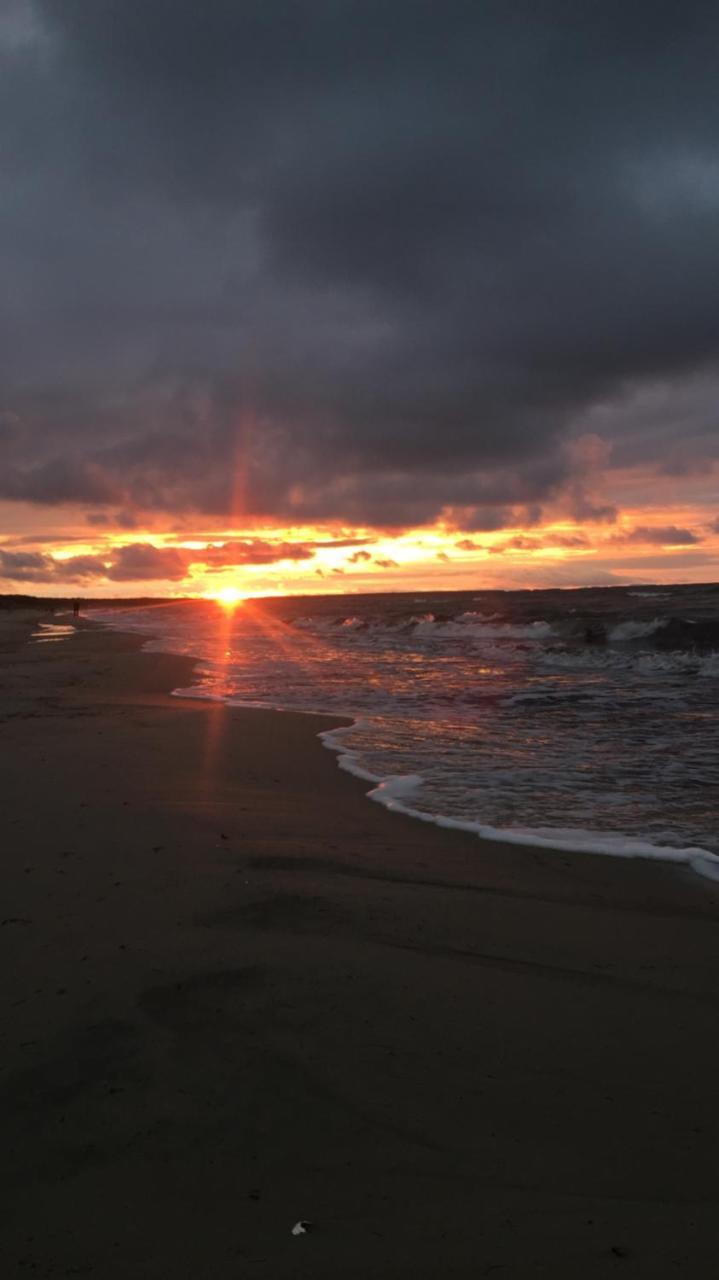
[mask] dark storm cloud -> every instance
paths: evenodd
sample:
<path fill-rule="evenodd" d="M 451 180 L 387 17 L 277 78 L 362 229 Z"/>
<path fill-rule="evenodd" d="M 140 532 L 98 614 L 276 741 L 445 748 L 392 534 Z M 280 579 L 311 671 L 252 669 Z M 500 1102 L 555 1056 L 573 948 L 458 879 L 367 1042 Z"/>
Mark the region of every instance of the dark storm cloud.
<path fill-rule="evenodd" d="M 715 83 L 719 12 L 712 3 L 567 3 L 303 0 L 291 6 L 271 0 L 144 0 L 14 0 L 0 29 L 0 140 L 5 198 L 0 216 L 2 390 L 0 424 L 0 496 L 50 503 L 81 502 L 131 513 L 136 507 L 294 519 L 336 518 L 388 528 L 426 522 L 451 509 L 461 529 L 491 528 L 492 513 L 519 503 L 534 508 L 561 494 L 579 519 L 612 519 L 613 509 L 586 496 L 591 471 L 568 442 L 584 426 L 615 438 L 620 455 L 669 469 L 715 449 L 716 420 L 709 411 L 719 334 L 714 282 L 719 261 L 719 99 Z M 647 384 L 693 382 L 702 386 L 678 454 L 675 426 L 646 414 L 596 409 Z"/>

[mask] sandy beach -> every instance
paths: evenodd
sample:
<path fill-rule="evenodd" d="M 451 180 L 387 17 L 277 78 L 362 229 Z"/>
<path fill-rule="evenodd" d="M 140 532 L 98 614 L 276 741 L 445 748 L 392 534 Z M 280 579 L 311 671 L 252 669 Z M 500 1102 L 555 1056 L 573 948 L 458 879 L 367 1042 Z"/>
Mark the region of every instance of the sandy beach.
<path fill-rule="evenodd" d="M 719 1242 L 716 1180 L 719 887 L 682 868 L 493 844 L 390 813 L 365 798 L 366 785 L 341 771 L 316 736 L 327 720 L 173 698 L 170 691 L 193 682 L 189 659 L 140 651 L 141 639 L 88 626 L 60 643 L 28 643 L 34 618 L 18 613 L 0 623 L 2 771 L 1 1094 L 4 1223 L 0 1251 L 2 1277 L 90 1275 L 106 1280 L 228 1280 L 240 1277 L 557 1277 L 708 1277 Z M 306 1235 L 291 1234 L 298 1219 L 313 1224 Z"/>

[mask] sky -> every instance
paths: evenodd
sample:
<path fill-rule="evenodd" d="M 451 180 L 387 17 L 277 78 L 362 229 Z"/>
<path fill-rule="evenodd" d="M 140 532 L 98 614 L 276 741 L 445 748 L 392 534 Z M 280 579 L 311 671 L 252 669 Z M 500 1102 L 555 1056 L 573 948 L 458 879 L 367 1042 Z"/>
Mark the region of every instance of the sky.
<path fill-rule="evenodd" d="M 0 592 L 85 595 L 194 594 L 566 586 L 719 580 L 719 95 L 716 90 L 719 7 L 715 3 L 595 0 L 242 0 L 0 0 Z"/>

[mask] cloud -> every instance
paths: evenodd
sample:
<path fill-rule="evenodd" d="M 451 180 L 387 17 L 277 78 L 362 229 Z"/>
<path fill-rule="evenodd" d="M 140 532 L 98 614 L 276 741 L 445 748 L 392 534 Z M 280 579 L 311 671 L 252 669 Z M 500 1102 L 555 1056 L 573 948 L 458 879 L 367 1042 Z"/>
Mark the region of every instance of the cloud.
<path fill-rule="evenodd" d="M 674 553 L 670 555 L 652 554 L 638 555 L 622 558 L 621 562 L 599 559 L 592 562 L 592 567 L 603 568 L 614 572 L 616 578 L 629 569 L 635 569 L 647 575 L 646 580 L 650 580 L 648 576 L 658 571 L 676 570 L 691 571 L 702 566 L 711 567 L 715 574 L 719 564 L 717 556 L 705 551 L 691 549 Z"/>
<path fill-rule="evenodd" d="M 17 439 L 21 426 L 20 420 L 17 414 L 7 410 L 0 410 L 0 448 L 8 445 L 12 443 Z"/>
<path fill-rule="evenodd" d="M 102 512 L 88 513 L 85 518 L 87 523 L 94 527 L 112 527 L 127 530 L 135 529 L 138 525 L 137 517 L 131 512 L 121 512 L 114 513 Z"/>
<path fill-rule="evenodd" d="M 158 547 L 145 541 L 111 547 L 104 551 L 75 556 L 55 557 L 49 554 L 0 550 L 0 577 L 10 581 L 55 582 L 89 582 L 94 579 L 107 582 L 150 581 L 181 582 L 195 565 L 213 572 L 240 566 L 277 564 L 286 561 L 297 562 L 311 560 L 315 554 L 314 547 L 280 541 L 275 542 L 259 539 L 232 540 L 200 549 L 177 546 Z"/>
<path fill-rule="evenodd" d="M 52 571 L 53 562 L 51 558 L 41 553 L 33 553 L 11 552 L 0 550 L 0 577 L 10 580 L 27 581 L 45 581 L 47 573 Z"/>
<path fill-rule="evenodd" d="M 365 550 L 359 550 L 351 555 L 349 558 L 349 562 L 354 564 L 364 562 L 369 562 L 372 558 L 369 552 Z"/>
<path fill-rule="evenodd" d="M 137 543 L 113 549 L 112 558 L 107 569 L 99 557 L 95 558 L 96 572 L 114 582 L 137 580 L 157 580 L 180 581 L 186 576 L 188 568 L 187 556 L 173 548 L 157 548 L 150 544 Z M 70 570 L 75 568 L 77 563 L 73 560 L 65 562 Z"/>
<path fill-rule="evenodd" d="M 385 530 L 444 520 L 464 533 L 510 526 L 502 512 L 559 503 L 580 520 L 612 520 L 616 504 L 594 496 L 594 484 L 614 463 L 648 464 L 675 476 L 716 456 L 719 325 L 713 283 L 719 263 L 719 194 L 714 153 L 719 118 L 714 61 L 719 19 L 713 6 L 661 10 L 648 3 L 472 5 L 465 0 L 279 4 L 279 0 L 143 0 L 26 0 L 0 29 L 0 138 L 6 196 L 0 215 L 0 350 L 3 354 L 0 497 L 52 505 L 82 502 L 93 514 L 146 511 L 285 521 L 344 520 Z"/>
<path fill-rule="evenodd" d="M 618 544 L 626 544 L 643 543 L 663 546 L 686 545 L 695 545 L 702 541 L 701 537 L 690 529 L 673 526 L 638 526 L 621 532 L 611 537 L 610 542 Z"/>
<path fill-rule="evenodd" d="M 488 549 L 491 555 L 503 554 L 508 550 L 534 550 L 539 548 L 542 544 L 535 539 L 518 535 L 500 544 L 496 544 Z"/>
<path fill-rule="evenodd" d="M 579 533 L 577 534 L 565 535 L 557 534 L 544 536 L 541 541 L 543 546 L 548 547 L 560 547 L 576 549 L 588 548 L 590 545 L 589 539 L 584 535 Z"/>
<path fill-rule="evenodd" d="M 374 564 L 384 569 L 397 568 L 398 567 L 398 562 L 391 558 L 386 557 L 382 558 L 375 558 Z"/>
<path fill-rule="evenodd" d="M 213 567 L 236 567 L 248 565 L 274 564 L 285 560 L 297 562 L 310 559 L 315 555 L 315 546 L 283 542 L 272 542 L 259 539 L 229 540 L 222 545 L 212 546 L 190 553 L 188 562 L 206 564 Z"/>
<path fill-rule="evenodd" d="M 507 551 L 540 551 L 547 548 L 588 549 L 591 545 L 587 537 L 582 534 L 555 534 L 550 533 L 539 536 L 517 535 L 502 542 L 488 548 L 490 554 L 503 554 Z"/>

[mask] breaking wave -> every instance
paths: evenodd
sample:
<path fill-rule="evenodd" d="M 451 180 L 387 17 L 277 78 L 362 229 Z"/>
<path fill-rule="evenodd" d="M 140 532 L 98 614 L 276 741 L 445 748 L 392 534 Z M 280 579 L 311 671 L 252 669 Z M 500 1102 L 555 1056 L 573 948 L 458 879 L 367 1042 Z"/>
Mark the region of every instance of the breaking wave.
<path fill-rule="evenodd" d="M 608 638 L 611 642 L 620 643 L 641 639 L 645 639 L 655 634 L 667 625 L 667 619 L 655 618 L 647 622 L 629 620 L 621 623 L 611 628 L 608 634 Z"/>
<path fill-rule="evenodd" d="M 497 620 L 496 615 L 485 616 L 480 613 L 467 611 L 454 617 L 437 616 L 430 612 L 390 621 L 378 618 L 364 618 L 353 615 L 324 618 L 305 616 L 293 620 L 292 627 L 330 636 L 335 631 L 377 636 L 404 633 L 420 638 L 443 639 L 474 639 L 480 642 L 496 640 L 533 640 L 539 642 L 549 639 L 555 634 L 547 621 L 537 620 L 516 624 Z"/>

